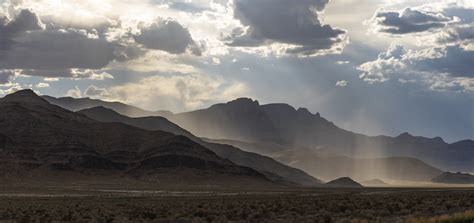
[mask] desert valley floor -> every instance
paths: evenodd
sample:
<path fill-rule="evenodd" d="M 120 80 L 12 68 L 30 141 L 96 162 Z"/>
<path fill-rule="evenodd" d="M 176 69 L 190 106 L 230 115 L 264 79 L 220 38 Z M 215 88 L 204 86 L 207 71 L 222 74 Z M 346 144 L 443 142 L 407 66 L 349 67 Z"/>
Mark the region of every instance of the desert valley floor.
<path fill-rule="evenodd" d="M 242 190 L 227 190 L 214 188 L 194 190 L 154 190 L 150 188 L 130 189 L 99 189 L 102 187 L 44 187 L 40 190 L 25 186 L 17 187 L 2 186 L 0 198 L 0 222 L 184 222 L 333 222 L 472 222 L 474 218 L 474 189 L 464 188 L 371 188 L 349 189 L 324 188 L 314 189 L 266 189 L 246 191 Z"/>

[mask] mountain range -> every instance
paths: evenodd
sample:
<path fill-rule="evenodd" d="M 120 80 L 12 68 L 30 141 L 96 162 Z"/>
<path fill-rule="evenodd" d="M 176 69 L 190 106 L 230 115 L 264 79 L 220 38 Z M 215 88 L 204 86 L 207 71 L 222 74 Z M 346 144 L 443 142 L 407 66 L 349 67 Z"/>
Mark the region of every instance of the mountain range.
<path fill-rule="evenodd" d="M 396 137 L 382 136 L 368 136 L 351 132 L 338 127 L 333 123 L 321 117 L 319 113 L 313 114 L 304 108 L 296 109 L 286 104 L 275 104 L 261 105 L 256 101 L 246 98 L 241 98 L 227 103 L 213 105 L 209 108 L 167 116 L 167 118 L 196 135 L 214 139 L 227 139 L 273 146 L 275 143 L 281 148 L 298 153 L 309 151 L 317 151 L 321 153 L 328 153 L 358 158 L 373 158 L 397 156 L 402 157 L 411 157 L 421 159 L 429 164 L 445 170 L 474 172 L 474 140 L 465 140 L 451 144 L 447 143 L 440 137 L 430 138 L 415 136 L 408 133 L 403 133 Z M 222 126 L 218 123 L 227 123 Z"/>
<path fill-rule="evenodd" d="M 195 136 L 186 130 L 181 128 L 175 124 L 162 117 L 156 116 L 133 118 L 119 114 L 113 110 L 101 106 L 78 111 L 78 113 L 83 114 L 92 119 L 103 122 L 118 122 L 144 129 L 151 130 L 159 130 L 169 132 L 178 135 L 183 135 L 213 151 L 218 155 L 231 161 L 239 165 L 249 167 L 259 171 L 264 174 L 269 178 L 275 181 L 279 181 L 283 183 L 287 183 L 305 186 L 317 186 L 321 184 L 321 181 L 298 169 L 287 166 L 280 163 L 271 158 L 254 153 L 243 151 L 235 147 L 229 145 L 216 143 L 207 142 Z"/>
<path fill-rule="evenodd" d="M 119 121 L 138 127 L 146 129 L 161 129 L 161 127 L 150 123 L 149 119 L 164 119 L 157 117 L 145 117 L 131 121 L 128 116 L 137 117 L 142 115 L 147 116 L 163 116 L 175 126 L 173 130 L 167 129 L 176 134 L 183 134 L 202 144 L 207 142 L 213 144 L 225 144 L 240 153 L 244 151 L 249 152 L 255 156 L 265 155 L 284 164 L 301 169 L 321 179 L 329 179 L 346 176 L 361 180 L 376 178 L 402 180 L 429 180 L 441 174 L 443 170 L 456 170 L 471 171 L 474 167 L 474 144 L 472 140 L 466 140 L 451 144 L 446 143 L 439 137 L 434 138 L 416 137 L 406 133 L 396 137 L 382 136 L 373 137 L 355 133 L 339 128 L 333 123 L 321 117 L 318 113 L 314 114 L 303 108 L 296 109 L 286 104 L 275 104 L 261 105 L 256 101 L 246 98 L 242 98 L 226 103 L 214 105 L 209 108 L 188 112 L 176 114 L 164 111 L 152 112 L 115 102 L 107 102 L 94 99 L 53 98 L 45 95 L 45 99 L 62 107 L 77 111 L 97 106 L 111 109 L 123 115 L 120 120 L 103 120 L 109 116 L 115 116 L 119 114 L 98 116 L 97 112 L 92 118 L 104 121 Z M 231 160 L 240 165 L 249 166 L 248 157 L 243 155 L 241 159 L 236 159 L 229 155 L 220 154 L 218 149 L 212 149 L 218 154 Z"/>
<path fill-rule="evenodd" d="M 251 168 L 240 166 L 219 156 L 214 152 L 186 137 L 163 131 L 151 131 L 138 128 L 121 123 L 105 123 L 91 119 L 84 115 L 67 110 L 51 104 L 30 90 L 22 90 L 0 99 L 0 176 L 4 182 L 36 180 L 40 178 L 42 183 L 49 179 L 63 184 L 70 181 L 74 182 L 82 180 L 103 181 L 108 179 L 112 182 L 117 179 L 127 179 L 131 181 L 157 183 L 161 185 L 183 185 L 274 186 L 279 184 L 269 179 L 259 172 Z"/>

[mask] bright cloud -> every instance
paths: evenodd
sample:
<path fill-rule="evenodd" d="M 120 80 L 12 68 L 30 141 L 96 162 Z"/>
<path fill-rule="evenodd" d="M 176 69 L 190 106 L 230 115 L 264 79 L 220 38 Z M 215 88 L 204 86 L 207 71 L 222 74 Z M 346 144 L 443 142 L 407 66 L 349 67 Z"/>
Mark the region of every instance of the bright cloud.
<path fill-rule="evenodd" d="M 168 108 L 174 111 L 180 111 L 199 108 L 199 107 L 220 101 L 227 101 L 246 94 L 248 90 L 245 84 L 238 82 L 230 82 L 203 74 L 188 74 L 190 75 L 170 76 L 160 76 L 158 75 L 142 79 L 140 81 L 112 87 L 108 89 L 113 99 L 152 109 Z"/>

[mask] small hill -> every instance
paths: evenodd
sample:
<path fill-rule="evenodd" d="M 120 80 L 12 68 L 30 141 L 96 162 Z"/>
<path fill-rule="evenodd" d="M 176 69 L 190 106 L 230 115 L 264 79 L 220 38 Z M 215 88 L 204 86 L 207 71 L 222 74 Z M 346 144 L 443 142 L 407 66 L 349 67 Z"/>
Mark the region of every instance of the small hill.
<path fill-rule="evenodd" d="M 436 183 L 455 184 L 474 184 L 474 175 L 473 175 L 466 173 L 459 173 L 461 172 L 453 173 L 449 172 L 445 172 L 440 175 L 436 177 L 431 181 Z"/>
<path fill-rule="evenodd" d="M 385 186 L 389 185 L 385 182 L 379 179 L 371 179 L 373 180 L 369 180 L 361 182 L 362 185 L 371 186 Z"/>
<path fill-rule="evenodd" d="M 363 186 L 359 183 L 355 181 L 348 177 L 342 177 L 337 179 L 336 179 L 326 183 L 326 186 L 333 187 L 350 188 L 362 188 Z"/>

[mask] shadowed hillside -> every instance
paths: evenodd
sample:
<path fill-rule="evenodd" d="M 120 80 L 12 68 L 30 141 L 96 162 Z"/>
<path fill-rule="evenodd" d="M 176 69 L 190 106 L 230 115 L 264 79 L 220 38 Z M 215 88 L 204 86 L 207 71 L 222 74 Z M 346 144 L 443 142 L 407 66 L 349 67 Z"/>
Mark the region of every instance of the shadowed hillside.
<path fill-rule="evenodd" d="M 466 173 L 462 173 L 458 172 L 458 173 L 445 172 L 432 179 L 432 182 L 438 183 L 453 184 L 474 184 L 474 175 L 473 175 Z"/>
<path fill-rule="evenodd" d="M 325 173 L 317 170 L 318 164 L 311 164 L 311 162 L 325 158 L 318 155 L 312 159 L 308 155 L 322 154 L 326 156 L 337 157 L 345 157 L 357 159 L 350 162 L 359 167 L 365 166 L 356 164 L 360 158 L 375 160 L 388 157 L 399 157 L 391 159 L 416 158 L 401 160 L 398 166 L 393 162 L 389 165 L 383 165 L 392 169 L 396 175 L 407 169 L 400 165 L 412 160 L 418 163 L 409 166 L 427 167 L 420 169 L 430 172 L 421 177 L 407 176 L 413 179 L 429 179 L 440 173 L 438 169 L 470 172 L 474 170 L 474 141 L 466 140 L 450 144 L 445 142 L 440 137 L 428 138 L 403 133 L 396 137 L 382 136 L 371 137 L 347 131 L 338 127 L 318 114 L 314 114 L 303 108 L 296 109 L 286 104 L 275 104 L 261 105 L 256 101 L 244 97 L 227 103 L 213 105 L 209 108 L 177 114 L 166 113 L 162 115 L 187 130 L 191 133 L 200 137 L 207 137 L 206 141 L 217 143 L 229 144 L 249 152 L 254 152 L 276 158 L 283 163 L 300 168 L 317 176 Z M 295 166 L 294 157 L 298 157 L 299 166 Z M 103 106 L 115 109 L 104 101 Z M 370 176 L 376 178 L 388 177 L 384 175 Z M 350 173 L 342 172 L 342 176 L 352 175 Z M 343 165 L 342 169 L 350 168 Z M 425 172 L 420 171 L 412 175 Z M 332 160 L 326 160 L 327 164 Z"/>
<path fill-rule="evenodd" d="M 179 136 L 163 131 L 147 131 L 120 123 L 104 123 L 93 120 L 81 114 L 74 113 L 51 104 L 39 97 L 32 90 L 22 90 L 0 99 L 0 162 L 1 168 L 0 176 L 13 180 L 21 178 L 21 180 L 42 178 L 42 183 L 48 179 L 55 180 L 75 176 L 84 176 L 90 179 L 124 178 L 150 182 L 154 182 L 160 185 L 173 184 L 203 185 L 207 184 L 226 185 L 273 185 L 270 181 L 258 172 L 250 168 L 238 166 L 231 162 L 218 156 L 208 149 L 184 136 Z"/>
<path fill-rule="evenodd" d="M 220 156 L 226 158 L 239 165 L 249 167 L 264 173 L 268 178 L 286 183 L 308 186 L 317 186 L 321 184 L 319 180 L 314 178 L 302 171 L 291 167 L 286 166 L 270 158 L 254 153 L 243 151 L 235 147 L 229 145 L 206 142 L 195 136 L 166 119 L 162 117 L 150 117 L 132 118 L 119 114 L 113 110 L 102 107 L 94 107 L 96 108 L 86 109 L 78 112 L 93 119 L 104 122 L 120 122 L 137 127 L 150 130 L 160 130 L 170 132 L 179 135 L 183 135 L 214 151 Z"/>

